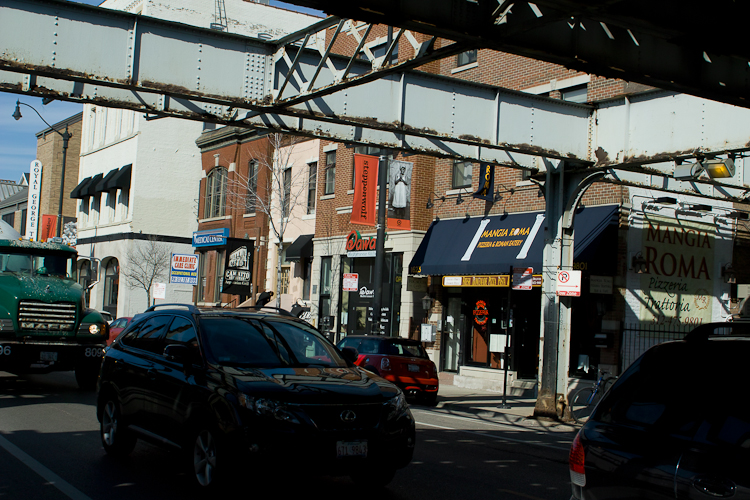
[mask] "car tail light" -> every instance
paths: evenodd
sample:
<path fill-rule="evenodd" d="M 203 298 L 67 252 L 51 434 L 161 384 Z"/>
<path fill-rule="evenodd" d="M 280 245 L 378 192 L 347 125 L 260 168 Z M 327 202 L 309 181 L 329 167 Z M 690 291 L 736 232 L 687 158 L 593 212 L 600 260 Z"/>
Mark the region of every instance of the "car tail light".
<path fill-rule="evenodd" d="M 390 361 L 388 357 L 385 357 L 381 358 L 381 364 L 380 369 L 383 371 L 390 371 L 391 369 L 391 365 Z"/>
<path fill-rule="evenodd" d="M 586 483 L 585 470 L 584 466 L 585 462 L 585 455 L 583 446 L 580 439 L 580 430 L 572 444 L 569 455 L 569 466 L 571 482 L 575 485 L 580 486 L 585 486 Z"/>

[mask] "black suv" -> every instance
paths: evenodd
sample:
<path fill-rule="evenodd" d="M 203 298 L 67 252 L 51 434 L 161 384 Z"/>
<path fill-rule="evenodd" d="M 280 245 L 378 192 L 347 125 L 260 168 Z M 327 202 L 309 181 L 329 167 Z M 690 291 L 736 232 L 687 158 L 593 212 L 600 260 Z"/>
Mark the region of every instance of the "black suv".
<path fill-rule="evenodd" d="M 605 395 L 575 439 L 570 454 L 570 473 L 574 498 L 592 500 L 607 498 L 693 499 L 714 498 L 750 499 L 750 413 L 745 392 L 750 385 L 750 372 L 746 364 L 750 358 L 750 323 L 710 323 L 696 328 L 682 340 L 660 344 L 651 348 L 632 364 Z"/>
<path fill-rule="evenodd" d="M 174 304 L 153 307 L 137 317 L 106 350 L 101 370 L 97 409 L 103 446 L 108 454 L 125 455 L 132 451 L 137 438 L 183 452 L 191 476 L 199 486 L 210 488 L 232 475 L 226 470 L 249 461 L 259 466 L 275 457 L 287 464 L 297 462 L 308 471 L 313 465 L 328 475 L 349 475 L 357 482 L 388 484 L 397 470 L 411 462 L 415 441 L 415 422 L 400 388 L 353 365 L 356 350 L 339 350 L 306 322 L 282 313 L 259 310 L 219 310 Z"/>

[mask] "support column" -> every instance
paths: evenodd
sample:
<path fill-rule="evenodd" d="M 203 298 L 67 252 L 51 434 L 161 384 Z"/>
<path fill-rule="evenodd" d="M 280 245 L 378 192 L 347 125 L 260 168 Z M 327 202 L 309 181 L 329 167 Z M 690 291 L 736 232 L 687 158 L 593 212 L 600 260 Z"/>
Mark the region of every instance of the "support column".
<path fill-rule="evenodd" d="M 556 295 L 557 272 L 561 270 L 572 270 L 574 257 L 574 216 L 580 200 L 587 189 L 597 180 L 603 176 L 604 172 L 589 173 L 584 170 L 571 173 L 565 170 L 571 166 L 562 161 L 557 164 L 547 161 L 547 175 L 545 185 L 546 210 L 545 217 L 545 245 L 543 255 L 543 277 L 541 309 L 539 392 L 534 411 L 535 416 L 566 420 L 571 418 L 567 399 L 570 349 L 570 330 L 572 307 L 576 298 Z"/>

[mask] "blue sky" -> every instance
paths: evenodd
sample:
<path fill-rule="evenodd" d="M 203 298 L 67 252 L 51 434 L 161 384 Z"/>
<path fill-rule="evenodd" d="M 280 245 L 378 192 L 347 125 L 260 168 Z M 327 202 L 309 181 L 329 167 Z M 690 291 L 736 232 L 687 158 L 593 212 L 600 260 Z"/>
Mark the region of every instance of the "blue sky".
<path fill-rule="evenodd" d="M 0 92 L 0 178 L 18 182 L 24 172 L 28 172 L 30 164 L 36 157 L 36 134 L 47 127 L 32 110 L 25 106 L 21 106 L 22 119 L 15 121 L 12 116 L 17 99 L 32 106 L 42 115 L 47 122 L 54 124 L 81 111 L 83 106 L 80 104 L 61 101 L 54 101 L 44 106 L 40 98 L 4 92 Z M 277 6 L 297 11 L 323 15 L 319 12 L 272 0 L 271 5 Z M 90 5 L 99 5 L 102 0 L 73 0 Z"/>

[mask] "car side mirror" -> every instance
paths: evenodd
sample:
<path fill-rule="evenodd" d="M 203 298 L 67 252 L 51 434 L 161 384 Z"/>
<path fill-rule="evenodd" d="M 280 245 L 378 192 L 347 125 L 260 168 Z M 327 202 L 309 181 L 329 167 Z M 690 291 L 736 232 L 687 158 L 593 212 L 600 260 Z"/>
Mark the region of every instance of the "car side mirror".
<path fill-rule="evenodd" d="M 169 344 L 164 348 L 163 355 L 169 360 L 178 363 L 182 363 L 184 364 L 190 362 L 190 351 L 188 347 L 182 344 Z"/>
<path fill-rule="evenodd" d="M 348 346 L 342 348 L 342 354 L 345 360 L 350 361 L 353 365 L 357 359 L 359 354 L 357 349 L 353 347 Z"/>

